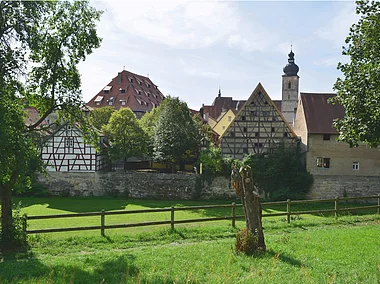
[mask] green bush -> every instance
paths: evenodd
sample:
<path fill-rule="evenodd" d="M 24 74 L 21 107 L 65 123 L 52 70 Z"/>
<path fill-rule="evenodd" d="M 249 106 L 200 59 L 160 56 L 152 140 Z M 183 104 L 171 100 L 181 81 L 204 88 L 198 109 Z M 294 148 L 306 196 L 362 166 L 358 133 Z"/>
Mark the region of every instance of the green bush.
<path fill-rule="evenodd" d="M 21 214 L 21 202 L 20 202 L 15 206 L 15 205 L 11 206 L 14 208 L 13 211 L 12 217 L 13 223 L 12 234 L 14 237 L 12 241 L 11 247 L 9 247 L 9 243 L 9 242 L 5 240 L 0 240 L 2 241 L 1 245 L 1 249 L 11 251 L 9 250 L 25 249 L 27 246 L 27 236 L 25 231 L 24 230 L 25 217 Z M 3 243 L 4 243 L 8 244 L 7 247 L 3 247 Z M 2 232 L 0 232 L 0 235 L 2 235 Z"/>
<path fill-rule="evenodd" d="M 302 162 L 302 156 L 299 147 L 289 146 L 287 147 L 282 144 L 272 153 L 261 155 L 247 155 L 243 161 L 243 164 L 248 165 L 252 168 L 254 178 L 256 185 L 261 193 L 265 193 L 265 198 L 271 200 L 301 199 L 305 198 L 313 182 L 313 177 L 306 169 Z"/>

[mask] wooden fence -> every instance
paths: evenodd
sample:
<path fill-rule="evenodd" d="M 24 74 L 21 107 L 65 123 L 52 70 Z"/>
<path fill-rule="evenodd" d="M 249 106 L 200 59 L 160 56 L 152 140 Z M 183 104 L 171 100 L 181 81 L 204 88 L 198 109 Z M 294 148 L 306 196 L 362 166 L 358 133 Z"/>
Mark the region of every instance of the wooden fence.
<path fill-rule="evenodd" d="M 102 236 L 105 236 L 105 230 L 111 229 L 161 225 L 170 225 L 172 230 L 178 224 L 202 222 L 225 220 L 231 220 L 233 228 L 237 219 L 244 219 L 245 215 L 236 215 L 236 208 L 242 207 L 242 204 L 233 204 L 219 205 L 191 206 L 185 207 L 176 207 L 152 209 L 113 211 L 108 211 L 81 213 L 35 216 L 24 216 L 23 228 L 26 234 L 32 234 L 88 230 L 100 230 Z M 377 213 L 380 214 L 380 193 L 376 196 L 343 198 L 308 200 L 301 200 L 293 201 L 291 200 L 275 202 L 268 202 L 262 203 L 262 207 L 273 205 L 286 205 L 286 212 L 263 214 L 263 217 L 285 216 L 288 224 L 291 220 L 291 216 L 296 215 L 330 213 L 334 213 L 335 218 L 338 218 L 340 212 L 346 212 L 360 210 L 377 209 Z M 94 226 L 58 228 L 27 230 L 27 220 L 34 220 L 65 218 L 86 217 L 88 216 L 100 216 L 100 226 Z M 123 224 L 106 225 L 106 216 L 111 215 L 121 215 L 147 213 L 156 213 L 158 212 L 170 212 L 170 220 L 164 221 L 157 221 Z M 188 210 L 211 209 L 216 209 L 218 208 L 231 208 L 231 216 L 205 218 L 181 220 L 175 220 L 175 212 Z M 324 203 L 331 203 L 335 204 L 333 209 L 314 210 L 302 211 L 292 211 L 292 205 L 301 204 Z M 359 200 L 377 200 L 377 205 L 366 205 L 346 208 L 348 207 L 341 208 L 340 205 L 343 202 Z"/>

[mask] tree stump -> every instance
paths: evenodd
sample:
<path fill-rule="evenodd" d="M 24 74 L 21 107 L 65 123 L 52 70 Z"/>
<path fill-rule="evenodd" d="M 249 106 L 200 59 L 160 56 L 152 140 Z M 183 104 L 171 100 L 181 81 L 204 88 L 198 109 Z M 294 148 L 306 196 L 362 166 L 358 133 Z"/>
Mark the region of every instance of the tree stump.
<path fill-rule="evenodd" d="M 262 211 L 259 194 L 255 190 L 251 168 L 247 166 L 242 166 L 239 170 L 233 166 L 231 176 L 231 182 L 232 186 L 235 190 L 237 196 L 240 196 L 243 206 L 245 215 L 246 225 L 247 230 L 251 233 L 257 242 L 255 246 L 257 251 L 265 252 L 266 248 L 263 231 L 262 224 Z"/>

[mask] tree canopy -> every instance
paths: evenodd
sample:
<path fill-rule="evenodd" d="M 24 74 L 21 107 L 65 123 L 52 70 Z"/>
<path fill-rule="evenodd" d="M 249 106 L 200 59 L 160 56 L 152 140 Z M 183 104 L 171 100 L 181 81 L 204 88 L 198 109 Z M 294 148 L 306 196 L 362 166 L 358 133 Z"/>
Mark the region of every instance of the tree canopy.
<path fill-rule="evenodd" d="M 147 136 L 140 126 L 134 113 L 128 108 L 123 108 L 118 111 L 113 112 L 108 124 L 102 127 L 103 132 L 109 141 L 110 145 L 110 152 L 112 159 L 123 159 L 124 165 L 124 170 L 126 170 L 127 162 L 128 158 L 135 156 L 140 156 L 146 153 L 147 143 Z"/>
<path fill-rule="evenodd" d="M 96 108 L 91 111 L 90 112 L 88 116 L 88 120 L 90 124 L 94 127 L 99 130 L 101 130 L 103 126 L 107 125 L 109 121 L 112 114 L 115 110 L 114 108 L 110 106 L 105 106 L 107 107 Z"/>
<path fill-rule="evenodd" d="M 153 141 L 154 150 L 153 151 L 154 159 L 161 162 L 170 163 L 173 167 L 177 163 L 192 162 L 196 160 L 199 154 L 200 134 L 191 115 L 186 103 L 177 98 L 167 97 L 165 101 L 166 101 L 159 115 L 158 120 L 154 128 Z"/>
<path fill-rule="evenodd" d="M 343 47 L 342 54 L 349 57 L 349 63 L 339 63 L 338 68 L 344 74 L 344 79 L 338 78 L 334 86 L 337 94 L 333 101 L 337 102 L 344 106 L 346 111 L 343 119 L 337 120 L 334 124 L 340 134 L 339 139 L 350 144 L 351 147 L 357 145 L 362 142 L 372 147 L 376 147 L 380 145 L 380 40 L 380 2 L 376 1 L 368 1 L 362 0 L 356 2 L 356 13 L 361 16 L 358 22 L 352 25 L 348 36 L 345 42 L 347 46 Z"/>
<path fill-rule="evenodd" d="M 0 1 L 0 92 L 2 96 L 0 103 L 0 141 L 2 153 L 0 167 L 0 190 L 2 198 L 2 227 L 1 238 L 3 246 L 11 246 L 14 241 L 12 218 L 12 211 L 11 192 L 15 185 L 28 181 L 27 173 L 33 167 L 37 168 L 39 153 L 34 139 L 41 130 L 41 126 L 47 116 L 55 110 L 60 110 L 60 114 L 66 118 L 71 118 L 79 116 L 82 103 L 80 88 L 80 76 L 77 66 L 95 48 L 99 47 L 101 41 L 96 32 L 96 24 L 100 17 L 101 13 L 90 6 L 88 1 Z M 36 107 L 40 117 L 30 125 L 25 125 L 25 107 Z"/>

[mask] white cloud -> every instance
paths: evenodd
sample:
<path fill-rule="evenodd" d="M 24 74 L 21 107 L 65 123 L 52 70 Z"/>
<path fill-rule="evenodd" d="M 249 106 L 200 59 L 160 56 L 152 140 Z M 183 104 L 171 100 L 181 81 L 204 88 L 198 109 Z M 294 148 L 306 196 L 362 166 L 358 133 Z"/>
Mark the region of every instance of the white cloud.
<path fill-rule="evenodd" d="M 111 1 L 106 3 L 107 9 L 113 15 L 111 19 L 115 26 L 128 33 L 177 48 L 200 48 L 209 46 L 227 35 L 232 31 L 236 29 L 236 11 L 233 3 L 223 2 L 197 2 L 175 1 L 157 1 L 151 2 L 147 1 L 131 2 Z"/>
<path fill-rule="evenodd" d="M 335 16 L 330 19 L 327 23 L 315 31 L 315 36 L 316 35 L 320 38 L 331 42 L 335 48 L 340 48 L 345 41 L 345 38 L 349 35 L 349 30 L 353 23 L 356 23 L 359 17 L 355 13 L 355 3 L 349 2 L 344 4 L 343 8 L 339 9 Z M 342 5 L 340 2 L 340 7 Z"/>

